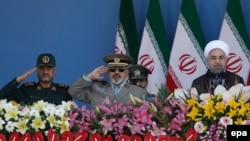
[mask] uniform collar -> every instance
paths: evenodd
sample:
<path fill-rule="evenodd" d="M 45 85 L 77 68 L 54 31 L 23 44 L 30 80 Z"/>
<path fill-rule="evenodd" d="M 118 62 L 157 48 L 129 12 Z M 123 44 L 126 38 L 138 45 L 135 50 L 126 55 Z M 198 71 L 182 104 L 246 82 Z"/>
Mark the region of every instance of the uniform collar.
<path fill-rule="evenodd" d="M 56 91 L 56 87 L 54 83 L 52 82 L 51 86 L 49 87 L 52 91 Z M 40 83 L 39 81 L 37 84 L 37 90 L 39 91 L 43 89 L 43 88 Z"/>

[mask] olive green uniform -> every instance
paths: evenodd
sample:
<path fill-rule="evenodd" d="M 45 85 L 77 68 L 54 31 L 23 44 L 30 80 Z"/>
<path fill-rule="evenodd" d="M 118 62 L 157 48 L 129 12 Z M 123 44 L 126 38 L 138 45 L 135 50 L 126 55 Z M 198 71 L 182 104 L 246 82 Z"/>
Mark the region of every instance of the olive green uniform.
<path fill-rule="evenodd" d="M 0 98 L 3 99 L 7 99 L 8 101 L 13 100 L 19 103 L 30 104 L 37 101 L 42 100 L 46 102 L 52 103 L 58 105 L 59 103 L 60 105 L 62 101 L 67 101 L 72 100 L 71 96 L 68 93 L 68 87 L 67 85 L 59 84 L 52 83 L 52 84 L 50 88 L 42 88 L 40 84 L 39 83 L 31 82 L 26 83 L 22 84 L 19 88 L 18 85 L 21 84 L 17 82 L 15 78 L 1 89 L 0 92 Z"/>

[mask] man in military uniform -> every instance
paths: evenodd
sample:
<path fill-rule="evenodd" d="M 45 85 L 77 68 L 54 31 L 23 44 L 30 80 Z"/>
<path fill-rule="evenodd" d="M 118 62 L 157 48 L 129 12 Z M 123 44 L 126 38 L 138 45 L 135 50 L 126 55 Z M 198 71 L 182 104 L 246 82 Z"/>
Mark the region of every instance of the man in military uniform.
<path fill-rule="evenodd" d="M 129 82 L 132 84 L 139 86 L 139 87 L 146 88 L 148 84 L 148 75 L 152 73 L 145 67 L 141 65 L 132 65 L 129 69 Z"/>
<path fill-rule="evenodd" d="M 90 106 L 93 108 L 98 105 L 103 103 L 105 99 L 108 99 L 111 103 L 115 102 L 127 103 L 130 99 L 130 94 L 136 97 L 141 98 L 147 93 L 145 89 L 139 87 L 128 83 L 129 69 L 128 71 L 129 65 L 133 63 L 133 58 L 127 55 L 119 54 L 111 54 L 104 57 L 104 61 L 108 64 L 108 67 L 100 66 L 95 69 L 87 75 L 83 75 L 79 78 L 70 86 L 69 90 L 69 94 L 74 98 L 80 101 L 90 103 Z M 108 73 L 109 81 L 111 82 L 102 81 L 104 73 Z"/>
<path fill-rule="evenodd" d="M 7 99 L 8 101 L 13 100 L 19 103 L 30 104 L 37 101 L 42 100 L 46 102 L 52 103 L 55 104 L 61 104 L 62 101 L 67 101 L 72 100 L 71 96 L 68 93 L 68 86 L 66 85 L 53 83 L 53 79 L 55 75 L 56 71 L 56 63 L 55 59 L 53 55 L 48 53 L 43 53 L 38 56 L 37 60 L 36 67 L 29 70 L 25 72 L 21 75 L 17 77 L 16 77 L 2 88 L 0 92 L 0 98 L 3 99 Z M 23 84 L 19 87 L 18 87 L 28 76 L 34 72 L 35 71 L 37 71 L 38 81 L 37 83 L 33 82 L 28 82 Z"/>
<path fill-rule="evenodd" d="M 129 67 L 129 83 L 132 84 L 136 85 L 145 89 L 147 89 L 148 83 L 148 75 L 152 74 L 151 73 L 149 69 L 141 65 L 133 65 Z M 156 97 L 155 96 L 154 94 L 150 94 L 148 93 L 147 97 L 146 95 L 146 100 L 149 100 L 150 101 L 152 97 Z"/>

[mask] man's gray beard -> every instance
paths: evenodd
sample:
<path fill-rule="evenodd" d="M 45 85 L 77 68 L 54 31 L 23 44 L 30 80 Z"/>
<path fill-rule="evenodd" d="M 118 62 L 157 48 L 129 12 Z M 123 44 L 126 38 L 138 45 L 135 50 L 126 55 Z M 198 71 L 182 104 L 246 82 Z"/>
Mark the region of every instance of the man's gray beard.
<path fill-rule="evenodd" d="M 112 78 L 111 81 L 113 84 L 118 85 L 122 83 L 123 82 L 125 82 L 121 79 L 123 78 L 120 78 L 116 79 Z"/>

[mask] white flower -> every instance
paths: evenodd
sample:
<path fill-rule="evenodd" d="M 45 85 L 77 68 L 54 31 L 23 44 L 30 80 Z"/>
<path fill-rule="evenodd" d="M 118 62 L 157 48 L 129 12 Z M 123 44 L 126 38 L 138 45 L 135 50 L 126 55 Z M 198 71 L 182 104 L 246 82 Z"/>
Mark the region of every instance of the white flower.
<path fill-rule="evenodd" d="M 204 102 L 208 100 L 207 99 L 211 97 L 212 95 L 209 93 L 204 93 L 200 95 L 199 98 L 200 100 Z"/>
<path fill-rule="evenodd" d="M 1 116 L 0 119 L 0 130 L 3 130 L 4 127 L 2 126 L 6 123 L 5 122 L 2 118 Z"/>
<path fill-rule="evenodd" d="M 178 88 L 174 90 L 174 95 L 175 99 L 178 99 L 182 101 L 187 99 L 187 95 L 188 97 L 190 95 L 187 90 L 186 90 L 182 88 Z"/>
<path fill-rule="evenodd" d="M 19 119 L 19 121 L 15 123 L 15 127 L 18 129 L 16 130 L 22 134 L 24 134 L 27 130 L 28 129 L 27 124 L 29 120 L 27 119 Z"/>
<path fill-rule="evenodd" d="M 228 90 L 224 87 L 225 86 L 219 85 L 215 88 L 214 93 L 214 95 L 222 94 Z"/>
<path fill-rule="evenodd" d="M 19 115 L 23 116 L 28 115 L 29 115 L 30 109 L 28 107 L 24 107 L 24 109 L 23 107 L 19 113 Z"/>
<path fill-rule="evenodd" d="M 199 98 L 198 93 L 198 92 L 196 88 L 192 87 L 190 90 L 191 97 L 195 99 L 196 100 L 198 100 L 198 96 Z"/>
<path fill-rule="evenodd" d="M 243 102 L 244 103 L 250 100 L 250 86 L 244 86 L 242 89 L 242 91 L 239 97 L 239 102 Z"/>
<path fill-rule="evenodd" d="M 225 126 L 230 125 L 234 124 L 233 123 L 233 120 L 229 117 L 221 117 L 219 123 L 220 123 Z"/>
<path fill-rule="evenodd" d="M 41 100 L 39 101 L 38 102 L 33 104 L 33 108 L 40 112 L 41 111 L 42 111 L 45 106 L 45 104 L 48 104 L 42 100 Z"/>
<path fill-rule="evenodd" d="M 6 110 L 5 108 L 6 112 L 4 116 L 6 121 L 10 120 L 8 119 L 13 119 L 17 120 L 18 118 L 18 114 L 19 112 L 17 107 L 13 106 L 8 106 L 7 108 L 6 106 Z"/>
<path fill-rule="evenodd" d="M 6 130 L 10 133 L 14 131 L 15 125 L 12 121 L 8 121 L 5 127 Z"/>
<path fill-rule="evenodd" d="M 40 129 L 45 129 L 45 122 L 40 118 L 42 117 L 36 117 L 36 118 L 32 120 L 32 122 L 31 126 L 37 131 Z"/>
<path fill-rule="evenodd" d="M 64 116 L 65 112 L 66 112 L 63 108 L 57 107 L 55 111 L 55 115 L 60 117 Z"/>
<path fill-rule="evenodd" d="M 47 116 L 50 115 L 54 115 L 54 114 L 56 110 L 56 106 L 51 104 L 48 104 L 50 105 L 46 105 L 44 108 L 44 111 Z"/>
<path fill-rule="evenodd" d="M 204 124 L 200 121 L 198 122 L 196 122 L 194 126 L 195 131 L 199 133 L 203 133 L 205 129 Z"/>
<path fill-rule="evenodd" d="M 244 120 L 243 123 L 243 125 L 250 125 L 250 120 Z"/>
<path fill-rule="evenodd" d="M 68 102 L 62 101 L 62 104 L 61 104 L 64 110 L 65 109 L 67 111 L 69 111 L 70 110 L 72 105 L 73 105 L 73 101 L 66 101 Z"/>
<path fill-rule="evenodd" d="M 57 126 L 57 121 L 55 116 L 52 114 L 50 115 L 45 119 L 48 121 L 48 122 L 51 128 L 53 128 L 56 124 Z"/>
<path fill-rule="evenodd" d="M 235 97 L 239 97 L 239 95 L 241 92 L 244 86 L 242 85 L 244 84 L 239 84 L 241 83 L 237 84 L 233 86 L 229 89 L 230 93 L 231 91 L 232 93 Z"/>
<path fill-rule="evenodd" d="M 32 116 L 39 117 L 40 115 L 39 111 L 38 111 L 34 109 L 30 109 L 30 116 Z"/>

